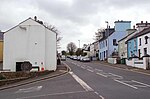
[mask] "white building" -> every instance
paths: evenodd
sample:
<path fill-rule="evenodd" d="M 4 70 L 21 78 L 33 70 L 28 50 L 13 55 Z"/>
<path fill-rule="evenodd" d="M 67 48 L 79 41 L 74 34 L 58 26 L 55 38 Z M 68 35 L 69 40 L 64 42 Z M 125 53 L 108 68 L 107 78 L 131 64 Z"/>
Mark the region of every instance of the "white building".
<path fill-rule="evenodd" d="M 135 36 L 137 36 L 138 48 L 138 55 L 140 58 L 144 56 L 150 55 L 150 28 L 147 28 L 145 29 L 138 34 Z"/>
<path fill-rule="evenodd" d="M 37 22 L 36 17 L 34 21 L 31 17 L 27 19 L 16 26 L 12 28 L 5 32 L 4 37 L 4 50 L 3 54 L 4 54 L 3 60 L 4 58 L 3 65 L 3 69 L 5 70 L 16 71 L 20 71 L 22 62 L 27 61 L 28 61 L 32 64 L 32 68 L 38 68 L 40 71 L 41 69 L 48 70 L 56 70 L 56 33 L 52 31 L 44 25 L 42 21 L 38 21 Z"/>

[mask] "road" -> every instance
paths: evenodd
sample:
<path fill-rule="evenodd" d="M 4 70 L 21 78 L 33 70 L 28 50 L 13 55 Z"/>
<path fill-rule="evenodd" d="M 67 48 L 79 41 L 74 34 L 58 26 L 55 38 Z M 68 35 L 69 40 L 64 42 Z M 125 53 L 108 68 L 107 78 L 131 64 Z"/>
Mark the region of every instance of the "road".
<path fill-rule="evenodd" d="M 113 68 L 114 67 L 107 65 L 109 64 L 103 64 L 99 62 L 85 62 L 87 63 L 75 61 L 68 59 L 68 60 L 63 63 L 69 66 L 70 66 L 72 71 L 65 75 L 55 78 L 42 81 L 26 85 L 0 91 L 0 97 L 3 99 L 55 99 L 150 99 L 150 76 L 148 75 L 143 74 L 134 72 L 128 70 Z"/>

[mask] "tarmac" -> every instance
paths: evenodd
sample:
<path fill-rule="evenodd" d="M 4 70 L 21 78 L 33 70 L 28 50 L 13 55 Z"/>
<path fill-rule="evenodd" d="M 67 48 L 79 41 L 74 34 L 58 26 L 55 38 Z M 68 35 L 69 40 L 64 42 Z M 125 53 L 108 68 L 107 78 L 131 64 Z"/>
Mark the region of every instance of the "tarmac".
<path fill-rule="evenodd" d="M 150 70 L 146 70 L 141 68 L 134 67 L 125 65 L 126 64 L 111 64 L 105 61 L 92 61 L 92 62 L 108 65 L 106 66 L 110 66 L 114 68 L 128 70 L 126 71 L 131 71 L 143 74 L 148 75 L 150 75 Z"/>
<path fill-rule="evenodd" d="M 57 65 L 57 67 L 56 71 L 50 73 L 46 75 L 33 78 L 31 78 L 17 82 L 18 83 L 14 83 L 7 85 L 2 86 L 1 85 L 0 90 L 3 90 L 15 87 L 24 85 L 36 82 L 39 82 L 43 80 L 50 79 L 60 76 L 67 74 L 70 70 L 71 69 L 67 66 L 63 64 L 59 65 Z"/>

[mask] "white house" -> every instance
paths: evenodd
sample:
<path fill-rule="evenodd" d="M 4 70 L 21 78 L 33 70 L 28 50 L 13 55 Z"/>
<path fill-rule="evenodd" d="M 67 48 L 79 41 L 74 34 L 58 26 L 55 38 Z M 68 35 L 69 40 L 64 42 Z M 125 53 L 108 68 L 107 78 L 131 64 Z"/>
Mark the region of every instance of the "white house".
<path fill-rule="evenodd" d="M 29 18 L 27 19 L 16 26 L 10 29 L 4 33 L 4 50 L 3 55 L 4 53 L 3 60 L 4 58 L 3 64 L 3 68 L 4 70 L 17 71 L 21 71 L 21 65 L 24 61 L 28 61 L 32 64 L 32 68 L 36 68 L 39 70 L 43 70 L 41 69 L 48 70 L 56 70 L 56 47 L 56 33 L 52 31 L 44 25 L 43 26 L 43 22 L 35 19 L 34 21 L 32 18 Z"/>
<path fill-rule="evenodd" d="M 135 39 L 136 37 L 137 41 L 138 56 L 139 57 L 131 58 L 130 60 L 126 60 L 127 65 L 130 66 L 141 68 L 146 69 L 150 69 L 150 27 L 144 29 L 143 30 L 133 36 L 131 39 Z"/>

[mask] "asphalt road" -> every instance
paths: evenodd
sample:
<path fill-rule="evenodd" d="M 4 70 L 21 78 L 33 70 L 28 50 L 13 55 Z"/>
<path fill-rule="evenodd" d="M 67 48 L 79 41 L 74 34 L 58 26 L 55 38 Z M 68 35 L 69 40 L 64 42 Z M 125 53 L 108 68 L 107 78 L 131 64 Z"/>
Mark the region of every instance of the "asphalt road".
<path fill-rule="evenodd" d="M 39 82 L 33 83 L 26 85 L 0 91 L 0 99 L 150 99 L 150 76 L 121 69 L 117 69 L 105 64 L 101 64 L 100 62 L 87 62 L 87 63 L 75 61 L 69 59 L 63 63 L 71 67 L 72 71 L 65 75 L 51 79 L 45 80 Z"/>

